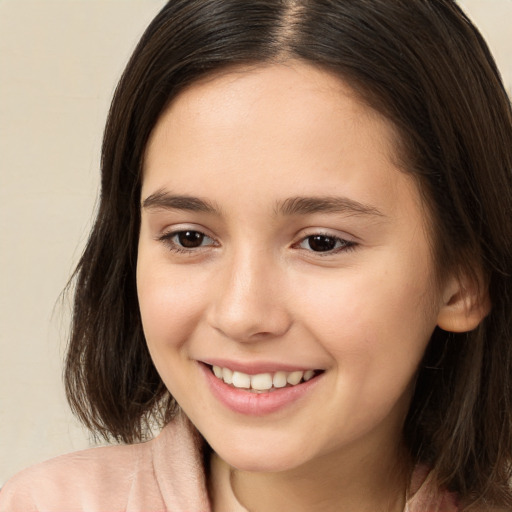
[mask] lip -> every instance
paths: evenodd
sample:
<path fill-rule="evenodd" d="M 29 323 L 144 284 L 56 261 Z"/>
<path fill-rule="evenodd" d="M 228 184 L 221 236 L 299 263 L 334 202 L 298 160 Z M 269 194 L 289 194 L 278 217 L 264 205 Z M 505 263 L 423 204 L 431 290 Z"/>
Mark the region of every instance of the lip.
<path fill-rule="evenodd" d="M 217 358 L 213 358 L 211 359 L 202 359 L 200 362 L 210 366 L 218 366 L 222 368 L 227 368 L 250 375 L 254 375 L 264 373 L 275 373 L 278 371 L 283 371 L 287 372 L 300 371 L 314 370 L 319 368 L 300 366 L 292 366 L 288 364 L 284 364 L 273 362 L 259 361 L 243 362 Z"/>
<path fill-rule="evenodd" d="M 199 366 L 202 373 L 210 390 L 214 396 L 219 402 L 232 411 L 241 414 L 251 416 L 263 416 L 274 413 L 292 405 L 309 395 L 323 377 L 323 373 L 318 375 L 306 382 L 293 386 L 276 389 L 272 391 L 260 393 L 256 393 L 241 389 L 235 388 L 226 384 L 215 376 L 208 365 L 203 363 L 199 362 Z M 239 369 L 231 362 L 223 366 L 238 371 L 244 371 Z M 262 373 L 258 365 L 258 371 L 251 374 Z M 272 365 L 273 370 L 277 365 Z"/>

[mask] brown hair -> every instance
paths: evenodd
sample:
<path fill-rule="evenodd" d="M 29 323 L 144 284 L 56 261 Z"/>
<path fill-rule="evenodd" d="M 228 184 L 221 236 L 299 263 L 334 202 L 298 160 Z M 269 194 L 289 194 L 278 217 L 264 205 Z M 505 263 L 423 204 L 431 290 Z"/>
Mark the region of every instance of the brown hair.
<path fill-rule="evenodd" d="M 404 433 L 413 460 L 433 467 L 439 483 L 458 493 L 464 501 L 512 506 L 509 482 L 512 453 L 512 118 L 510 103 L 491 55 L 481 36 L 453 0 L 173 0 L 166 5 L 147 29 L 128 64 L 115 93 L 105 131 L 102 158 L 101 198 L 96 221 L 75 274 L 74 314 L 65 375 L 67 394 L 72 408 L 89 428 L 105 437 L 130 442 L 141 439 L 151 418 L 163 423 L 170 421 L 176 406 L 151 362 L 141 326 L 135 280 L 140 212 L 141 165 L 147 140 L 163 109 L 184 87 L 210 73 L 232 65 L 298 59 L 331 71 L 350 84 L 368 104 L 392 121 L 400 136 L 400 150 L 406 170 L 418 178 L 433 229 L 435 253 L 440 271 L 457 269 L 459 274 L 482 275 L 490 294 L 492 311 L 476 330 L 461 335 L 436 329 L 423 360 Z"/>

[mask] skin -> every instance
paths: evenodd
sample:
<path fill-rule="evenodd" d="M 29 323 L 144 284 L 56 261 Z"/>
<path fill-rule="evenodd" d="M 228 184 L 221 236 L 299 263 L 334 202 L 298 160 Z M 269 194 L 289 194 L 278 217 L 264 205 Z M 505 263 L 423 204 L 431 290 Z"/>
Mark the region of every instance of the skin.
<path fill-rule="evenodd" d="M 157 122 L 146 151 L 141 199 L 142 214 L 137 273 L 139 302 L 148 347 L 162 379 L 189 418 L 213 448 L 210 489 L 214 510 L 328 510 L 356 511 L 403 510 L 409 466 L 401 446 L 401 428 L 408 409 L 416 371 L 435 325 L 460 317 L 459 292 L 452 279 L 437 284 L 419 191 L 411 177 L 397 168 L 393 126 L 359 100 L 352 90 L 335 76 L 302 63 L 293 63 L 234 69 L 192 85 L 175 99 Z M 209 391 L 199 362 L 214 357 L 243 362 L 264 361 L 324 370 L 316 385 L 296 403 L 263 417 L 247 416 L 225 408 Z M 291 213 L 281 206 L 292 198 L 346 198 L 365 208 Z M 199 198 L 212 207 L 199 211 L 161 199 L 165 194 Z M 184 250 L 176 233 L 188 230 L 205 234 L 198 246 Z M 315 252 L 310 244 L 314 234 L 328 235 L 335 244 L 334 251 Z"/>

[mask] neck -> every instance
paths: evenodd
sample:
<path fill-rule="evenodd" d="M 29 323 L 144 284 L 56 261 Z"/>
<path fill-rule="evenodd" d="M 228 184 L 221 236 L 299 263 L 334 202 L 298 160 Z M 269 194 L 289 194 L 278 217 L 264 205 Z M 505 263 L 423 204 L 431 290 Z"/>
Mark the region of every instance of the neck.
<path fill-rule="evenodd" d="M 278 472 L 251 472 L 234 469 L 216 455 L 212 454 L 210 491 L 212 496 L 213 510 L 247 510 L 251 512 L 272 512 L 292 509 L 298 512 L 328 512 L 332 511 L 355 512 L 402 512 L 405 505 L 405 492 L 409 479 L 408 465 L 401 462 L 408 459 L 395 448 L 380 453 L 378 458 L 370 456 L 351 460 L 348 454 L 331 453 L 294 469 Z"/>

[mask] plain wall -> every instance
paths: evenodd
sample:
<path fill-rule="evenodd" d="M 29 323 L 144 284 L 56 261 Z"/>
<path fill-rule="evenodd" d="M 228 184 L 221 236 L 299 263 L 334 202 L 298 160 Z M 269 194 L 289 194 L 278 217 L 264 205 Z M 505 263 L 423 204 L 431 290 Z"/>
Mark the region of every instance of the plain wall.
<path fill-rule="evenodd" d="M 165 2 L 161 0 L 62 0 L 48 1 L 0 0 L 0 486 L 12 474 L 26 466 L 58 454 L 86 447 L 90 444 L 88 437 L 73 418 L 66 405 L 61 380 L 63 355 L 70 309 L 58 299 L 83 248 L 91 222 L 97 195 L 100 144 L 103 127 L 112 93 L 125 63 L 144 28 Z M 508 89 L 512 92 L 512 0 L 463 0 L 462 4 L 488 40 L 504 76 Z"/>

